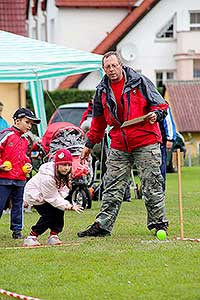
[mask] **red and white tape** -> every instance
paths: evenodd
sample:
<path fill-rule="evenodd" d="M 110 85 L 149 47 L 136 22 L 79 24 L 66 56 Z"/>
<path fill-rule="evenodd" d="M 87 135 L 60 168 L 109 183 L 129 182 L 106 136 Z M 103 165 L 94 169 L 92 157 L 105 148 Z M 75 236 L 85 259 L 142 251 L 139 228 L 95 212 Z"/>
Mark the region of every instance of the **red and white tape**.
<path fill-rule="evenodd" d="M 13 292 L 7 291 L 3 289 L 0 289 L 0 293 L 4 295 L 5 295 L 19 299 L 26 300 L 40 300 L 42 299 L 32 297 L 30 296 L 21 295 Z"/>

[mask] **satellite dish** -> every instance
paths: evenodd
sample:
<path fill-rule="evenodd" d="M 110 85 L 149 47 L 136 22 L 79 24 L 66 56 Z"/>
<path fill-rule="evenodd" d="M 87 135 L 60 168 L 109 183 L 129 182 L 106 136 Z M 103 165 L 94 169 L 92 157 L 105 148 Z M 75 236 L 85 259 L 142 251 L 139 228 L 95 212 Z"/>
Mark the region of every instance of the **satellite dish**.
<path fill-rule="evenodd" d="M 123 44 L 120 49 L 120 54 L 123 60 L 124 59 L 126 61 L 133 61 L 136 57 L 136 47 L 133 43 L 129 42 L 130 43 Z"/>

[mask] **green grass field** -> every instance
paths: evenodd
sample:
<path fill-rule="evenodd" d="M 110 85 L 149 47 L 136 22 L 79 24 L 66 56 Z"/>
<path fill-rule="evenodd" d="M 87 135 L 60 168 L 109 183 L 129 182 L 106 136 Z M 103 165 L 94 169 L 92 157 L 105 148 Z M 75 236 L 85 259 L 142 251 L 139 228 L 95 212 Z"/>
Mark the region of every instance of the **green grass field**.
<path fill-rule="evenodd" d="M 136 299 L 157 300 L 164 299 L 169 300 L 176 299 L 195 300 L 200 299 L 200 243 L 185 241 L 174 241 L 172 237 L 180 235 L 178 200 L 178 179 L 177 174 L 168 174 L 166 200 L 167 215 L 170 222 L 169 236 L 166 242 L 157 241 L 153 234 L 146 229 L 146 213 L 143 200 L 135 200 L 133 195 L 131 202 L 124 202 L 121 209 L 111 237 L 101 238 L 89 238 L 79 239 L 76 234 L 79 230 L 84 229 L 93 222 L 101 202 L 93 202 L 93 207 L 80 215 L 70 211 L 65 213 L 65 227 L 63 232 L 60 236 L 66 245 L 45 248 L 31 249 L 17 248 L 23 242 L 12 240 L 9 228 L 9 215 L 3 215 L 0 221 L 0 288 L 21 294 L 47 300 L 71 300 L 75 299 L 84 300 L 121 300 Z M 200 238 L 200 167 L 183 167 L 182 174 L 184 237 Z M 38 218 L 37 212 L 25 213 L 25 222 L 24 235 L 28 234 L 31 226 Z M 39 239 L 46 244 L 48 232 Z M 0 296 L 0 299 L 12 299 L 6 296 Z"/>

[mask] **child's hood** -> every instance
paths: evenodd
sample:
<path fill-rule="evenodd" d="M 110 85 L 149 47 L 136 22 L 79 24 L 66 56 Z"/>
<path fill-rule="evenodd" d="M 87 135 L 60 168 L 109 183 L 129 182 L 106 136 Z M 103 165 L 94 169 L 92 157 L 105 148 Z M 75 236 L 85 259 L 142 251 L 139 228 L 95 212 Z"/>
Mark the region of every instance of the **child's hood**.
<path fill-rule="evenodd" d="M 53 162 L 47 162 L 40 166 L 39 170 L 39 174 L 42 175 L 49 175 L 54 177 L 55 167 L 55 163 Z"/>

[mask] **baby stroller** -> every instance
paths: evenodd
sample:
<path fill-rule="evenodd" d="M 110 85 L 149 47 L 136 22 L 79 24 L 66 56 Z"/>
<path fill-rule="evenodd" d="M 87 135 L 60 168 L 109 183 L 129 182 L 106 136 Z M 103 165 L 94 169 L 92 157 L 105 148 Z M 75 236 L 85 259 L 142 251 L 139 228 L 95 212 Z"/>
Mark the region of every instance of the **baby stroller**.
<path fill-rule="evenodd" d="M 65 122 L 57 122 L 49 125 L 42 138 L 43 139 L 35 142 L 36 143 L 30 142 L 29 136 L 28 135 L 29 144 L 31 145 L 29 151 L 29 155 L 31 159 L 32 163 L 33 170 L 33 174 L 38 172 L 40 166 L 45 162 L 45 158 L 47 154 L 48 154 L 50 149 L 49 146 L 52 138 L 55 132 L 59 129 L 69 125 L 69 123 Z"/>
<path fill-rule="evenodd" d="M 71 152 L 73 159 L 72 166 L 73 174 L 72 185 L 72 189 L 69 194 L 67 198 L 72 204 L 79 204 L 85 208 L 91 208 L 92 202 L 90 193 L 89 189 L 89 185 L 92 177 L 92 169 L 90 166 L 90 161 L 84 165 L 80 163 L 80 155 L 82 150 L 84 146 L 84 134 L 83 130 L 79 127 L 73 124 L 69 123 L 64 127 L 58 128 L 53 135 L 49 144 L 49 151 L 43 161 L 48 161 L 52 160 L 55 154 L 56 150 L 61 148 L 65 148 Z"/>

